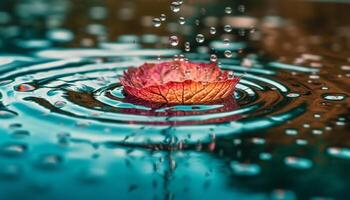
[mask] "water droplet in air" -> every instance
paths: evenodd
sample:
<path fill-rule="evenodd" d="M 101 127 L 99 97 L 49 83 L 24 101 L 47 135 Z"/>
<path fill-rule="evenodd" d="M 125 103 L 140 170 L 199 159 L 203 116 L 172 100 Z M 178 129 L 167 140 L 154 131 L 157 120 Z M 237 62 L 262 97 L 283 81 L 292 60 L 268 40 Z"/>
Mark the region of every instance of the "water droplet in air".
<path fill-rule="evenodd" d="M 231 14 L 232 12 L 232 8 L 230 7 L 226 7 L 225 10 L 226 15 L 227 14 Z"/>
<path fill-rule="evenodd" d="M 186 23 L 185 18 L 183 17 L 179 17 L 179 24 L 182 25 Z"/>
<path fill-rule="evenodd" d="M 224 31 L 228 33 L 232 31 L 232 26 L 230 25 L 225 25 L 224 27 Z"/>
<path fill-rule="evenodd" d="M 196 39 L 197 42 L 199 43 L 203 43 L 205 40 L 205 38 L 203 34 L 197 34 Z"/>
<path fill-rule="evenodd" d="M 153 23 L 154 27 L 160 27 L 161 25 L 161 19 L 159 18 L 153 18 Z"/>
<path fill-rule="evenodd" d="M 225 50 L 224 54 L 226 58 L 231 58 L 233 54 L 232 53 L 230 50 Z"/>
<path fill-rule="evenodd" d="M 170 45 L 175 47 L 176 46 L 179 44 L 179 40 L 177 36 L 170 36 L 169 39 Z"/>
<path fill-rule="evenodd" d="M 210 31 L 209 29 L 210 33 L 211 34 L 213 35 L 216 34 L 216 28 L 214 27 L 210 27 Z"/>
<path fill-rule="evenodd" d="M 163 21 L 167 20 L 166 19 L 166 15 L 165 14 L 161 14 L 160 16 L 160 20 Z"/>
<path fill-rule="evenodd" d="M 41 168 L 50 170 L 58 168 L 63 161 L 63 158 L 59 155 L 52 154 L 48 154 L 40 157 L 38 162 L 38 166 Z"/>
<path fill-rule="evenodd" d="M 217 56 L 215 54 L 211 54 L 210 57 L 210 61 L 214 63 L 217 62 Z"/>
<path fill-rule="evenodd" d="M 190 44 L 191 43 L 187 42 L 185 44 L 185 51 L 188 52 L 190 51 Z"/>
<path fill-rule="evenodd" d="M 171 3 L 170 8 L 174 13 L 176 13 L 180 11 L 181 2 L 180 4 L 178 1 L 175 1 Z"/>

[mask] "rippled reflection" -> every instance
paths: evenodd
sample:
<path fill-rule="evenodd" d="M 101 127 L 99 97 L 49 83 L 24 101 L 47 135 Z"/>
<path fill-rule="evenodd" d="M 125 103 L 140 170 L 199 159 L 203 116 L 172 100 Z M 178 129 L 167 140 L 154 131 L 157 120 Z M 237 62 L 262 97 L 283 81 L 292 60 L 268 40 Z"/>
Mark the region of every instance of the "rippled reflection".
<path fill-rule="evenodd" d="M 182 199 L 345 199 L 348 193 L 350 150 L 348 141 L 349 125 L 349 65 L 348 4 L 340 1 L 333 3 L 326 1 L 229 1 L 186 1 L 178 3 L 139 1 L 81 1 L 74 0 L 54 1 L 28 0 L 14 3 L 6 0 L 0 4 L 0 123 L 0 196 L 8 199 Z M 199 62 L 218 62 L 222 69 L 234 72 L 241 80 L 231 98 L 207 104 L 191 105 L 158 104 L 141 101 L 125 94 L 118 80 L 127 68 L 149 62 L 159 62 L 172 59 L 186 59 Z"/>

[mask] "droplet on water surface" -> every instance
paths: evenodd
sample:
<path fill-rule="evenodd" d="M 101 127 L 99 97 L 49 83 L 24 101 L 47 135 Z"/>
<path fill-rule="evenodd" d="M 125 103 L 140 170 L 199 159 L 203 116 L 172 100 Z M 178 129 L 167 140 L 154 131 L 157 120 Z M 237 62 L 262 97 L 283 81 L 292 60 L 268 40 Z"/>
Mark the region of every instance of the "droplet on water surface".
<path fill-rule="evenodd" d="M 297 169 L 307 169 L 311 168 L 313 164 L 311 160 L 303 158 L 296 157 L 290 156 L 285 158 L 285 164 L 290 167 Z"/>
<path fill-rule="evenodd" d="M 2 145 L 0 150 L 1 152 L 1 154 L 8 156 L 20 156 L 25 153 L 26 149 L 27 151 L 27 146 L 23 144 L 17 143 L 7 143 Z"/>
<path fill-rule="evenodd" d="M 327 94 L 323 94 L 322 96 L 325 100 L 334 101 L 340 101 L 344 100 L 347 96 L 343 94 L 337 94 L 325 93 Z"/>
<path fill-rule="evenodd" d="M 35 90 L 36 88 L 36 87 L 32 85 L 27 83 L 22 83 L 24 84 L 21 84 L 15 87 L 14 89 L 19 92 L 30 92 Z"/>
<path fill-rule="evenodd" d="M 58 108 L 60 108 L 64 107 L 67 103 L 64 101 L 59 101 L 55 102 L 54 106 Z"/>
<path fill-rule="evenodd" d="M 0 166 L 0 177 L 6 179 L 15 179 L 19 177 L 21 173 L 22 170 L 20 166 L 16 164 L 6 164 L 8 165 L 4 165 Z"/>
<path fill-rule="evenodd" d="M 256 164 L 250 163 L 241 163 L 236 161 L 232 161 L 230 164 L 231 168 L 233 171 L 235 175 L 244 176 L 253 176 L 259 174 L 261 170 L 260 166 Z"/>
<path fill-rule="evenodd" d="M 17 114 L 13 112 L 5 110 L 0 110 L 0 119 L 9 119 L 15 117 Z"/>

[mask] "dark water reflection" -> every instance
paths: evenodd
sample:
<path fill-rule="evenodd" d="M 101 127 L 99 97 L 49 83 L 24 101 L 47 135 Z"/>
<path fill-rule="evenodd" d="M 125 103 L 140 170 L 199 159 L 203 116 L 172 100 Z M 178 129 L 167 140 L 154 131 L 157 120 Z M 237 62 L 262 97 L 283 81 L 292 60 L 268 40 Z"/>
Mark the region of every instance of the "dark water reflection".
<path fill-rule="evenodd" d="M 349 4 L 344 1 L 217 1 L 185 1 L 180 14 L 170 13 L 168 1 L 102 1 L 64 0 L 50 1 L 38 0 L 16 1 L 3 0 L 0 4 L 0 184 L 2 199 L 83 199 L 215 199 L 346 199 L 349 194 L 350 134 L 349 116 L 350 94 L 350 43 Z M 208 105 L 179 106 L 150 104 L 125 96 L 117 80 L 125 68 L 160 59 L 167 59 L 179 53 L 186 41 L 191 42 L 191 50 L 183 53 L 192 61 L 209 61 L 209 54 L 216 53 L 223 69 L 235 71 L 242 79 L 235 94 L 231 99 Z M 165 13 L 168 19 L 158 28 L 153 27 L 152 17 Z M 176 48 L 169 45 L 168 36 L 172 34 L 179 35 L 180 43 Z M 233 9 L 231 16 L 240 16 L 245 23 L 237 24 L 237 18 L 228 18 L 224 11 L 228 5 Z M 201 32 L 206 38 L 203 43 L 197 43 L 194 36 Z M 230 24 L 235 27 L 229 34 L 224 31 L 224 24 Z M 180 26 L 177 22 L 179 16 L 186 17 L 186 25 Z M 211 35 L 209 31 L 211 26 L 216 26 L 217 34 Z M 229 50 L 233 55 L 225 57 L 224 50 Z"/>

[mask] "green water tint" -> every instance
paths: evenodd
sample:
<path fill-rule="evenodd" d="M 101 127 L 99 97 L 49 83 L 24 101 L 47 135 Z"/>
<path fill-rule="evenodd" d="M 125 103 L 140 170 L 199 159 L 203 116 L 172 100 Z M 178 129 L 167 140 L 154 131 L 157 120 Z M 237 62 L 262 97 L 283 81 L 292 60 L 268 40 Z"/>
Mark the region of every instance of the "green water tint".
<path fill-rule="evenodd" d="M 49 61 L 31 65 L 2 73 L 1 80 L 15 80 L 3 86 L 4 90 L 12 91 L 10 96 L 4 97 L 4 101 L 13 112 L 19 113 L 18 120 L 30 122 L 34 125 L 31 129 L 36 129 L 38 124 L 50 126 L 60 123 L 62 132 L 75 132 L 74 137 L 82 139 L 98 138 L 97 141 L 104 141 L 107 137 L 115 142 L 135 144 L 163 144 L 169 136 L 174 137 L 179 141 L 184 141 L 188 144 L 211 141 L 209 135 L 214 133 L 218 137 L 227 136 L 269 128 L 278 125 L 303 113 L 306 109 L 306 103 L 293 103 L 297 100 L 285 97 L 292 89 L 289 82 L 286 86 L 278 80 L 268 78 L 263 76 L 276 77 L 276 72 L 261 68 L 254 68 L 248 69 L 242 66 L 226 64 L 221 66 L 224 70 L 234 70 L 237 76 L 244 76 L 237 86 L 237 90 L 232 98 L 210 105 L 195 105 L 183 106 L 159 105 L 126 98 L 123 93 L 123 89 L 118 83 L 118 79 L 126 68 L 132 66 L 138 66 L 145 62 L 158 62 L 154 60 L 144 58 L 154 56 L 155 52 L 144 50 L 135 50 L 142 59 L 133 61 L 121 54 L 124 61 L 100 63 L 100 59 L 85 57 L 89 55 L 96 55 L 101 57 L 105 51 L 93 50 L 76 51 L 52 50 L 38 51 L 38 55 L 47 55 L 61 56 L 62 60 Z M 159 50 L 155 53 L 165 56 L 171 55 L 174 51 Z M 88 125 L 81 131 L 80 123 Z M 133 50 L 128 50 L 132 56 L 136 54 Z M 65 58 L 74 54 L 75 58 Z M 108 52 L 105 57 L 111 57 Z M 28 77 L 34 81 L 28 82 Z M 307 93 L 307 87 L 302 92 Z M 42 113 L 47 113 L 41 117 Z M 105 136 L 97 136 L 101 134 Z"/>
<path fill-rule="evenodd" d="M 68 197 L 83 197 L 87 199 L 95 199 L 95 195 L 84 189 L 90 185 L 99 185 L 108 198 L 144 198 L 165 197 L 169 193 L 176 194 L 177 198 L 185 197 L 182 191 L 191 191 L 193 198 L 203 198 L 202 193 L 210 189 L 204 198 L 226 198 L 269 199 L 270 195 L 277 196 L 280 192 L 292 198 L 304 189 L 288 184 L 282 187 L 286 190 L 278 190 L 271 177 L 284 177 L 289 182 L 306 183 L 301 179 L 310 169 L 325 173 L 325 166 L 317 163 L 318 155 L 314 150 L 323 152 L 322 159 L 326 162 L 340 161 L 339 167 L 343 166 L 350 158 L 348 149 L 339 147 L 335 143 L 329 147 L 318 143 L 318 138 L 327 137 L 332 132 L 348 126 L 346 117 L 331 108 L 348 103 L 348 94 L 344 91 L 328 88 L 323 85 L 333 86 L 332 82 L 322 79 L 322 70 L 309 67 L 255 59 L 251 67 L 241 66 L 241 58 L 222 59 L 220 66 L 225 70 L 233 70 L 237 76 L 242 77 L 232 98 L 212 104 L 202 105 L 160 105 L 139 101 L 125 95 L 118 79 L 128 67 L 141 65 L 145 62 L 156 62 L 158 56 L 167 57 L 179 52 L 172 50 L 163 50 L 131 49 L 123 51 L 119 56 L 118 50 L 112 53 L 97 49 L 89 50 L 61 50 L 44 50 L 36 53 L 39 57 L 17 61 L 17 56 L 9 57 L 1 69 L 0 80 L 0 122 L 1 142 L 0 155 L 5 159 L 0 159 L 0 179 L 18 181 L 16 187 L 25 186 L 29 180 L 36 190 L 45 191 L 50 195 L 50 188 L 55 186 L 55 191 L 82 190 L 84 194 L 72 194 Z M 23 165 L 30 163 L 38 176 L 34 178 L 24 178 Z M 70 174 L 75 174 L 77 184 L 69 189 L 59 183 L 69 182 Z M 191 53 L 186 56 L 191 60 L 203 61 L 204 55 Z M 49 176 L 56 181 L 46 184 L 45 172 L 54 172 Z M 309 173 L 307 185 L 319 178 Z M 24 189 L 20 195 L 34 192 L 30 189 Z M 339 177 L 338 173 L 327 171 L 330 176 Z M 256 191 L 252 193 L 243 192 L 247 187 Z M 314 186 L 324 187 L 334 183 L 330 182 Z M 285 177 L 285 175 L 293 172 L 293 177 Z M 182 175 L 188 177 L 188 181 L 181 179 Z M 336 188 L 329 186 L 332 194 Z M 264 190 L 273 191 L 268 196 Z M 198 184 L 190 184 L 190 179 Z M 268 147 L 273 148 L 276 152 L 270 151 Z M 6 160 L 19 160 L 14 163 Z M 183 187 L 177 187 L 180 182 Z M 268 188 L 260 189 L 263 185 Z"/>
<path fill-rule="evenodd" d="M 151 199 L 155 200 L 218 199 L 282 199 L 286 200 L 307 199 L 346 199 L 350 196 L 349 171 L 350 154 L 349 127 L 349 84 L 350 70 L 348 26 L 349 0 L 266 1 L 258 0 L 242 1 L 222 0 L 200 1 L 134 1 L 126 0 L 84 1 L 84 6 L 71 0 L 46 1 L 40 0 L 12 1 L 7 0 L 0 2 L 0 200 L 35 199 L 45 200 L 78 199 Z M 206 105 L 160 105 L 138 101 L 125 95 L 118 79 L 128 67 L 154 61 L 172 59 L 175 53 L 176 58 L 202 62 L 218 61 L 222 69 L 234 71 L 242 79 L 231 99 Z M 130 33 L 134 35 L 121 35 L 115 39 L 121 33 Z"/>

